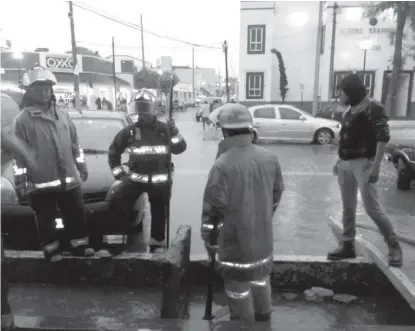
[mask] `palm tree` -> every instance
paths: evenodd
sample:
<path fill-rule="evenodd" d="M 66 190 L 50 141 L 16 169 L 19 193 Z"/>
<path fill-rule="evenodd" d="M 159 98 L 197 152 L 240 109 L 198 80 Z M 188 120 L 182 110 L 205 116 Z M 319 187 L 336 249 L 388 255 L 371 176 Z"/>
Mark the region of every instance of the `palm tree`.
<path fill-rule="evenodd" d="M 388 10 L 393 10 L 396 18 L 396 31 L 394 35 L 394 44 L 393 65 L 391 77 L 389 83 L 385 108 L 387 114 L 391 114 L 391 109 L 396 97 L 398 79 L 403 63 L 402 52 L 405 26 L 409 18 L 409 24 L 411 24 L 413 30 L 415 33 L 415 3 L 410 1 L 381 1 L 383 2 L 369 3 L 366 15 L 370 17 L 374 17 Z"/>

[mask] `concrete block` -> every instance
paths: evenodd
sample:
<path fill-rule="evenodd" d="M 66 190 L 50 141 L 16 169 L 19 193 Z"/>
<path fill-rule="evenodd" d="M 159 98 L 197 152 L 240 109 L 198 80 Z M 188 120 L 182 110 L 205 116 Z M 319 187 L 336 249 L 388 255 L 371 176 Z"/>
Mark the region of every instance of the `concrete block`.
<path fill-rule="evenodd" d="M 190 285 L 187 278 L 187 273 L 190 260 L 191 234 L 191 227 L 189 226 L 181 225 L 178 230 L 176 236 L 173 240 L 166 254 L 163 266 L 163 291 L 161 307 L 161 318 L 166 319 L 179 319 L 184 318 L 188 315 L 188 310 L 190 290 Z"/>
<path fill-rule="evenodd" d="M 112 285 L 142 287 L 152 287 L 162 285 L 161 278 L 164 264 L 166 260 L 164 254 L 154 254 L 124 253 L 116 257 L 110 258 L 101 258 L 97 257 L 89 258 L 84 258 L 68 256 L 62 261 L 54 264 L 46 261 L 41 251 L 16 251 L 6 250 L 7 267 L 9 274 L 10 282 L 55 284 L 67 284 L 74 285 L 78 284 L 99 285 Z"/>

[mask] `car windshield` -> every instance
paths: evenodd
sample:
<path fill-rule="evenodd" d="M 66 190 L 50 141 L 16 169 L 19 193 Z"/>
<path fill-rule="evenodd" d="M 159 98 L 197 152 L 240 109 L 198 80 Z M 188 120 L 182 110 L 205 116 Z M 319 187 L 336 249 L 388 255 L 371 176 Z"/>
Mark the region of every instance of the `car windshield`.
<path fill-rule="evenodd" d="M 124 128 L 124 124 L 122 120 L 118 119 L 103 119 L 81 118 L 74 118 L 72 120 L 76 127 L 81 146 L 85 151 L 96 152 L 107 152 L 109 147 L 117 133 Z"/>

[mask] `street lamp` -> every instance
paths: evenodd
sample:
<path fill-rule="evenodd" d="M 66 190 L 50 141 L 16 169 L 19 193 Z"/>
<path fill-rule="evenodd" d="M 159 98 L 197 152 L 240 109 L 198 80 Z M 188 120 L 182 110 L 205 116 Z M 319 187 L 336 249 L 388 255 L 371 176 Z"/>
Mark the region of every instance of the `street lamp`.
<path fill-rule="evenodd" d="M 18 74 L 19 80 L 18 78 L 18 83 L 20 86 L 21 78 L 21 61 L 23 58 L 23 54 L 20 52 L 18 51 L 13 53 L 13 58 L 17 60 L 18 60 Z"/>
<path fill-rule="evenodd" d="M 359 47 L 360 45 L 360 50 L 361 48 L 364 52 L 363 65 L 363 73 L 365 73 L 366 65 L 366 59 L 367 51 L 372 48 L 373 44 L 373 41 L 369 39 L 365 39 L 361 41 Z"/>

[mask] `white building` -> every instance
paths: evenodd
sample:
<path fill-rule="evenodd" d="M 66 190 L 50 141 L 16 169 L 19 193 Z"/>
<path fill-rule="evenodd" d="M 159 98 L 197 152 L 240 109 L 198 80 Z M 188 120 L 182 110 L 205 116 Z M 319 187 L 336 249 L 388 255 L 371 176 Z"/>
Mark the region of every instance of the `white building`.
<path fill-rule="evenodd" d="M 302 1 L 241 1 L 241 15 L 239 77 L 240 81 L 239 100 L 250 105 L 264 103 L 281 103 L 279 84 L 280 77 L 277 57 L 270 51 L 274 48 L 281 52 L 285 65 L 289 88 L 285 102 L 301 107 L 310 112 L 312 108 L 315 64 L 317 41 L 319 3 Z M 360 74 L 367 87 L 369 94 L 385 103 L 388 77 L 392 68 L 391 59 L 393 52 L 393 43 L 390 38 L 396 26 L 391 16 L 379 17 L 376 25 L 370 25 L 369 18 L 363 16 L 364 9 L 356 2 L 340 1 L 338 5 L 334 65 L 334 85 L 346 74 L 355 71 Z M 325 2 L 323 36 L 320 52 L 320 74 L 319 95 L 322 102 L 328 101 L 334 97 L 334 91 L 329 91 L 329 69 L 332 33 L 333 2 Z M 407 56 L 399 82 L 398 95 L 391 116 L 415 118 L 414 65 L 413 56 Z M 364 52 L 361 48 L 362 40 L 372 45 L 366 53 L 365 71 L 363 73 Z M 409 44 L 412 39 L 410 35 L 404 44 Z"/>

